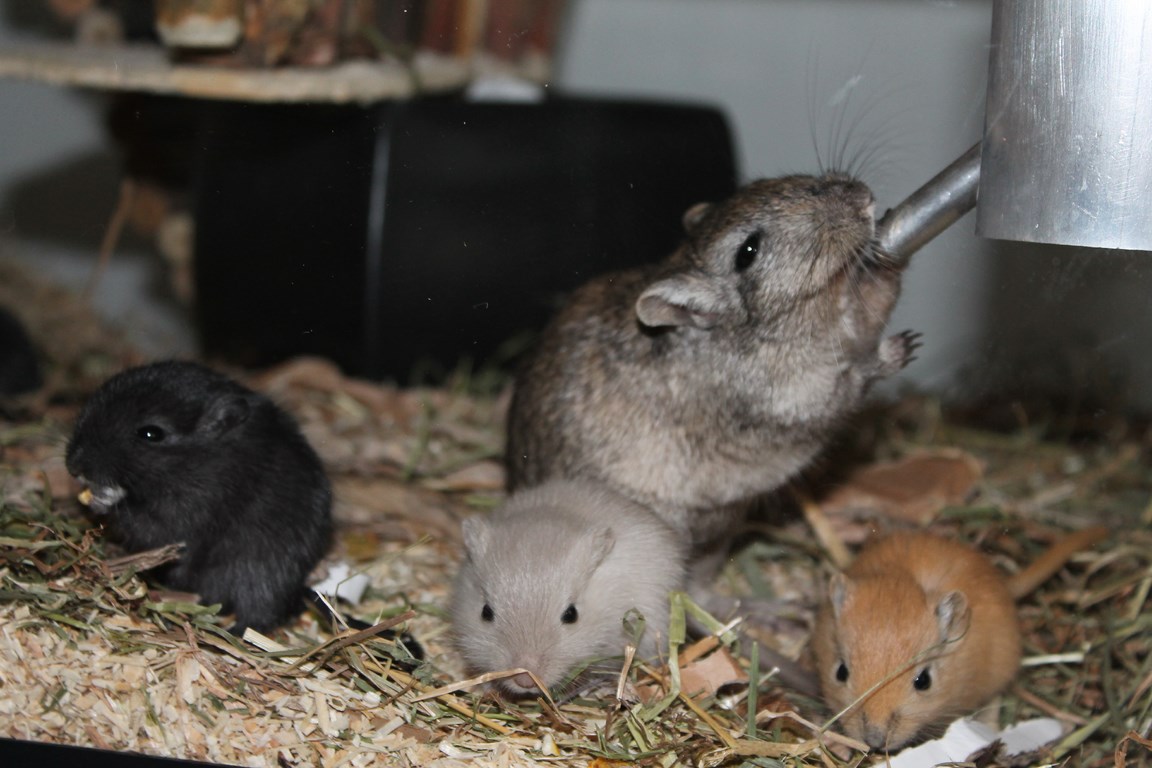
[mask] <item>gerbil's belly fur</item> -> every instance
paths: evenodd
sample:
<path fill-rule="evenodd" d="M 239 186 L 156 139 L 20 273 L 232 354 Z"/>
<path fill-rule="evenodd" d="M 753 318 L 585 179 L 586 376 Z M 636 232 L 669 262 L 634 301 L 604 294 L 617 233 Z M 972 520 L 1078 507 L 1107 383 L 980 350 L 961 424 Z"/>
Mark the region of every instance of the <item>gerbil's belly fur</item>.
<path fill-rule="evenodd" d="M 644 360 L 643 365 L 612 365 L 612 360 L 598 359 L 592 386 L 564 390 L 555 386 L 556 379 L 529 376 L 523 381 L 533 408 L 512 408 L 510 459 L 512 486 L 533 485 L 552 477 L 582 477 L 603 481 L 656 510 L 667 522 L 698 540 L 718 534 L 705 512 L 750 500 L 782 485 L 812 461 L 843 414 L 857 405 L 858 397 L 834 368 L 797 383 L 781 382 L 774 392 L 742 392 L 733 388 L 730 380 L 755 379 L 706 356 L 699 364 L 713 374 L 714 381 L 688 388 L 657 360 Z M 755 360 L 744 360 L 743 366 L 759 365 Z M 838 405 L 831 413 L 828 402 Z"/>

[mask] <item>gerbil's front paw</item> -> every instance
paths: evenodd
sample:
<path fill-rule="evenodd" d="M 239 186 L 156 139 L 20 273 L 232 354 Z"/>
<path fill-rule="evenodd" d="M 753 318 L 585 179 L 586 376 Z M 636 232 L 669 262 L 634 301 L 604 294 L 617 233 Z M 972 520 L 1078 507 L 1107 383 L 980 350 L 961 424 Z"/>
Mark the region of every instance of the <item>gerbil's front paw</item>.
<path fill-rule="evenodd" d="M 922 346 L 921 333 L 907 330 L 889 337 L 880 344 L 878 351 L 878 362 L 877 375 L 882 376 L 888 376 L 894 374 L 902 369 L 915 359 L 915 351 Z"/>

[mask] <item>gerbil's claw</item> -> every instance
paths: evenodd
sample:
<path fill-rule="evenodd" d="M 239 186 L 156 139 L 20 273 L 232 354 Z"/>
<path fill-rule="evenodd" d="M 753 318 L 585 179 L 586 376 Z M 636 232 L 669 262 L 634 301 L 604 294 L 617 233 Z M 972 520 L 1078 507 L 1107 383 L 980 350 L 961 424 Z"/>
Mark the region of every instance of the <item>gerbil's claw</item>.
<path fill-rule="evenodd" d="M 878 372 L 881 377 L 893 374 L 904 368 L 911 362 L 916 359 L 914 352 L 922 346 L 922 334 L 911 330 L 907 330 L 889 337 L 882 342 L 878 351 Z"/>

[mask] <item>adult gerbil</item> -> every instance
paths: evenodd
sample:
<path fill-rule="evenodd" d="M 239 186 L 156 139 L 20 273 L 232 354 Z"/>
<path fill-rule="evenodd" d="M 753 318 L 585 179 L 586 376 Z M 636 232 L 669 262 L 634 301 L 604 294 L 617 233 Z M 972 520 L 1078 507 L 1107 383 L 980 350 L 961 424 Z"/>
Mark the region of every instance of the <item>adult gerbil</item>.
<path fill-rule="evenodd" d="M 250 626 L 263 632 L 282 624 L 300 609 L 305 579 L 329 546 L 332 530 L 330 484 L 318 458 L 292 418 L 271 400 L 210 369 L 194 363 L 169 361 L 129 369 L 110 378 L 89 398 L 80 413 L 66 453 L 66 468 L 87 487 L 81 498 L 95 515 L 106 517 L 113 536 L 130 552 L 182 542 L 185 548 L 180 558 L 153 571 L 159 581 L 172 588 L 196 592 L 204 604 L 222 603 L 224 611 L 235 613 L 234 633 Z"/>
<path fill-rule="evenodd" d="M 670 592 L 681 588 L 684 576 L 684 550 L 678 535 L 649 510 L 596 483 L 555 481 L 513 494 L 494 512 L 467 518 L 462 526 L 466 555 L 456 580 L 451 610 L 456 641 L 469 670 L 479 673 L 519 668 L 531 670 L 548 689 L 554 687 L 583 662 L 621 656 L 630 637 L 623 620 L 634 609 L 644 618 L 644 630 L 638 649 L 642 657 L 653 657 L 667 639 Z M 527 673 L 499 680 L 502 690 L 514 696 L 538 691 Z"/>
<path fill-rule="evenodd" d="M 875 748 L 894 752 L 931 729 L 974 711 L 1002 691 L 1014 679 L 1021 659 L 1021 641 L 1015 602 L 1056 572 L 1072 554 L 1105 538 L 1108 530 L 1095 526 L 1063 537 L 1028 568 L 1008 578 L 980 553 L 963 544 L 924 532 L 891 534 L 868 545 L 842 574 L 834 575 L 813 631 L 812 645 L 825 702 L 836 712 L 848 711 L 838 720 L 847 733 Z"/>
<path fill-rule="evenodd" d="M 693 580 L 709 582 L 751 500 L 782 485 L 812 460 L 846 416 L 856 410 L 869 384 L 906 366 L 917 343 L 915 333 L 880 338 L 899 291 L 901 270 L 876 247 L 873 194 L 863 183 L 840 173 L 788 177 L 754 181 L 720 204 L 693 206 L 683 217 L 686 241 L 662 264 L 601 276 L 580 288 L 549 326 L 517 378 L 510 410 L 507 457 L 509 489 L 536 485 L 556 476 L 600 481 L 655 511 L 692 544 Z"/>

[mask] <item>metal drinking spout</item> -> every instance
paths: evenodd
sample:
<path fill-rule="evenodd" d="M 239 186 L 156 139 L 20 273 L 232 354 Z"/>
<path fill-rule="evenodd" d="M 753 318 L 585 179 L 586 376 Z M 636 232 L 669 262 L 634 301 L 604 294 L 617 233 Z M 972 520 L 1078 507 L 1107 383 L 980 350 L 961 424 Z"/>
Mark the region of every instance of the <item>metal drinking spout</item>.
<path fill-rule="evenodd" d="M 993 8 L 984 140 L 883 217 L 876 230 L 881 244 L 900 264 L 976 205 L 976 232 L 981 236 L 1027 242 L 1152 251 L 1152 2 L 1116 2 L 1112 0 L 995 0 Z"/>
<path fill-rule="evenodd" d="M 1152 3 L 1142 0 L 997 0 L 993 7 L 986 113 L 976 231 L 986 237 L 1042 243 L 1152 251 Z"/>
<path fill-rule="evenodd" d="M 913 193 L 903 202 L 886 212 L 877 225 L 877 238 L 881 248 L 900 266 L 904 266 L 914 253 L 946 229 L 976 205 L 981 159 L 981 145 L 977 143 L 954 162 Z"/>

